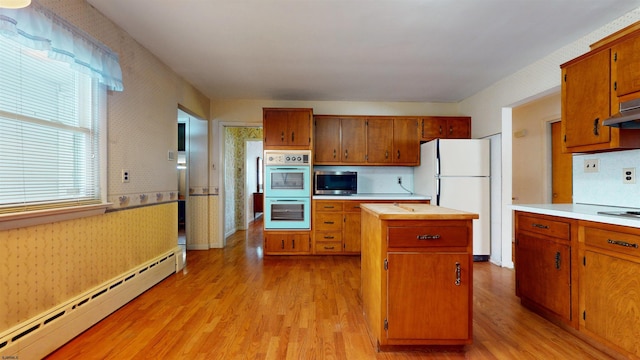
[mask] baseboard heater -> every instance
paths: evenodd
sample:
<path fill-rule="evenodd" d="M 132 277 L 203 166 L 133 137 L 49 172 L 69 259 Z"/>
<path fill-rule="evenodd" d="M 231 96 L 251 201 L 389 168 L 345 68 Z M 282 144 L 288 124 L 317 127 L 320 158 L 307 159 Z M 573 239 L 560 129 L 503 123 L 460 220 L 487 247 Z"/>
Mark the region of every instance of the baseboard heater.
<path fill-rule="evenodd" d="M 0 334 L 0 355 L 3 359 L 12 358 L 20 358 L 29 359 L 42 358 L 55 350 L 127 303 L 181 268 L 182 260 L 182 250 L 178 248 L 173 251 L 167 253 L 99 286 L 36 317 L 22 323 Z"/>

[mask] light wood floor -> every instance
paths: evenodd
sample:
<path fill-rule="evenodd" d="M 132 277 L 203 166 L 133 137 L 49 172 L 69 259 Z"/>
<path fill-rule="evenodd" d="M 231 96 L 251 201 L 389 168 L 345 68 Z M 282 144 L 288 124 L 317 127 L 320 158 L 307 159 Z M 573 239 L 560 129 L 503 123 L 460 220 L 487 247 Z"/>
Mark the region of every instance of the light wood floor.
<path fill-rule="evenodd" d="M 171 276 L 50 355 L 49 359 L 129 359 L 134 358 L 173 359 L 611 359 L 572 335 L 523 308 L 514 294 L 514 272 L 488 263 L 474 263 L 474 343 L 461 351 L 438 352 L 425 350 L 390 353 L 377 353 L 368 336 L 362 312 L 359 293 L 360 277 L 360 257 L 315 256 L 311 257 L 261 257 L 261 221 L 247 231 L 239 232 L 228 239 L 228 248 L 188 252 L 186 269 Z"/>

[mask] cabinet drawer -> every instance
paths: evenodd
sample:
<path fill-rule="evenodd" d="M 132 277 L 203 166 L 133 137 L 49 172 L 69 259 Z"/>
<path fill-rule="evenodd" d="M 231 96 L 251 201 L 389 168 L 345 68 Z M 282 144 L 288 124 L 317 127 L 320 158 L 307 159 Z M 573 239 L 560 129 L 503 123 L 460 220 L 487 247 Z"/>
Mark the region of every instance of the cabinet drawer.
<path fill-rule="evenodd" d="M 315 253 L 338 253 L 342 251 L 342 244 L 343 243 L 334 241 L 335 242 L 317 242 L 315 245 Z"/>
<path fill-rule="evenodd" d="M 388 248 L 407 247 L 462 247 L 467 246 L 469 236 L 467 227 L 455 226 L 418 226 L 414 227 L 388 227 Z"/>
<path fill-rule="evenodd" d="M 588 227 L 584 227 L 585 235 L 585 244 L 588 246 L 592 246 L 629 255 L 640 257 L 640 235 L 636 235 L 619 232 L 611 231 Z"/>
<path fill-rule="evenodd" d="M 316 213 L 315 223 L 313 225 L 315 230 L 341 230 L 342 228 L 343 217 L 342 213 Z"/>
<path fill-rule="evenodd" d="M 344 211 L 347 212 L 359 212 L 361 211 L 360 206 L 360 202 L 356 201 L 345 201 L 344 204 Z"/>
<path fill-rule="evenodd" d="M 322 212 L 342 212 L 343 206 L 342 202 L 340 201 L 316 201 L 316 206 L 315 211 Z"/>
<path fill-rule="evenodd" d="M 315 240 L 318 242 L 333 242 L 337 241 L 341 242 L 342 240 L 342 232 L 340 231 L 327 231 L 325 232 L 316 232 L 315 236 Z"/>
<path fill-rule="evenodd" d="M 570 224 L 565 222 L 549 220 L 541 218 L 523 215 L 519 215 L 518 220 L 518 230 L 531 232 L 545 235 L 568 240 L 570 239 Z"/>

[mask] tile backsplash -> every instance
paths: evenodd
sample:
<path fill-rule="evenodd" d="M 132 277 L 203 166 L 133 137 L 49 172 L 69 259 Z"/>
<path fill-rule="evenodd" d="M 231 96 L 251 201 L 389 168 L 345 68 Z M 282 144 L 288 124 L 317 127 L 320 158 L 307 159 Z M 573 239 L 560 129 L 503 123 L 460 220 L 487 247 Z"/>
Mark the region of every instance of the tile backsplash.
<path fill-rule="evenodd" d="M 397 177 L 402 176 L 402 185 L 413 192 L 413 167 L 399 167 L 377 166 L 314 166 L 314 170 L 333 171 L 356 171 L 358 174 L 358 193 L 401 193 L 406 195 L 407 191 L 403 190 L 401 186 L 397 184 Z"/>
<path fill-rule="evenodd" d="M 640 170 L 640 150 L 629 150 L 594 154 L 581 154 L 573 156 L 573 202 L 600 205 L 640 208 L 640 181 L 636 180 L 635 184 L 623 184 L 623 168 L 636 168 L 636 177 Z M 597 160 L 598 166 L 598 172 L 585 172 L 584 167 L 585 160 Z"/>

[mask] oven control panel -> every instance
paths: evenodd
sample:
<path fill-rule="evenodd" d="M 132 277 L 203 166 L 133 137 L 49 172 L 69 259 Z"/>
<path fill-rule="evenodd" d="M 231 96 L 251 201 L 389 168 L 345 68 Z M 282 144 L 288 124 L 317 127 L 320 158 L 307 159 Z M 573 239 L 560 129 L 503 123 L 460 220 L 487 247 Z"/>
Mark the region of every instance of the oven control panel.
<path fill-rule="evenodd" d="M 307 150 L 297 150 L 299 151 L 291 150 L 287 151 L 273 150 L 265 150 L 264 155 L 264 161 L 265 165 L 310 165 L 311 152 Z"/>

